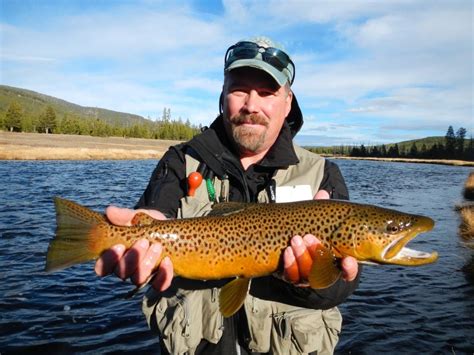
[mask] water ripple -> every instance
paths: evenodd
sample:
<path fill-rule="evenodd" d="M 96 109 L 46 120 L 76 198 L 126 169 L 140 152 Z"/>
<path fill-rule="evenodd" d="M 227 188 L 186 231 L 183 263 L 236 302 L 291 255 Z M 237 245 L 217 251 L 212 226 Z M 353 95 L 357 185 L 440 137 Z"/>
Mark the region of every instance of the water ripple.
<path fill-rule="evenodd" d="M 0 352 L 5 353 L 102 353 L 125 352 L 157 353 L 157 338 L 149 332 L 140 309 L 140 296 L 128 301 L 122 297 L 133 287 L 112 277 L 100 279 L 95 276 L 92 262 L 49 274 L 43 271 L 47 246 L 54 233 L 54 195 L 69 198 L 102 212 L 107 205 L 133 206 L 145 187 L 156 162 L 140 161 L 60 162 L 0 162 L 0 195 L 2 199 L 0 210 L 0 264 Z M 354 201 L 379 205 L 431 216 L 437 221 L 435 229 L 411 242 L 412 248 L 440 251 L 440 258 L 436 264 L 418 268 L 405 268 L 396 266 L 364 267 L 360 288 L 340 307 L 344 321 L 337 354 L 363 354 L 474 353 L 474 277 L 469 272 L 469 263 L 474 264 L 472 253 L 460 244 L 457 234 L 459 219 L 453 208 L 461 199 L 462 186 L 470 171 L 466 168 L 420 164 L 385 163 L 356 161 L 338 161 Z"/>

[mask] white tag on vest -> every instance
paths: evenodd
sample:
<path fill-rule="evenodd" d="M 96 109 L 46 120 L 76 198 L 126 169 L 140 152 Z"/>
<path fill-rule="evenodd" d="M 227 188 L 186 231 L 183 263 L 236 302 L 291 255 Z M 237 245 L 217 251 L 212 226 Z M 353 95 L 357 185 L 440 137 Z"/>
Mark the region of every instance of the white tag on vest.
<path fill-rule="evenodd" d="M 293 202 L 307 200 L 312 200 L 313 198 L 312 190 L 310 185 L 295 185 L 291 186 L 276 186 L 276 203 L 289 202 Z"/>

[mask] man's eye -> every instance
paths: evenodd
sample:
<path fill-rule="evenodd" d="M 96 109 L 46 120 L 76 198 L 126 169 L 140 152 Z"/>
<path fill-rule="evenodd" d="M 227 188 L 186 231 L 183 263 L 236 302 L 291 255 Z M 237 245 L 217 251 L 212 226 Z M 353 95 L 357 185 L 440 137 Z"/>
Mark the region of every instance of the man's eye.
<path fill-rule="evenodd" d="M 242 88 L 233 88 L 229 91 L 233 94 L 242 95 L 246 93 L 246 91 Z"/>
<path fill-rule="evenodd" d="M 274 95 L 276 93 L 272 90 L 269 90 L 265 89 L 263 90 L 259 90 L 259 95 L 263 97 Z"/>

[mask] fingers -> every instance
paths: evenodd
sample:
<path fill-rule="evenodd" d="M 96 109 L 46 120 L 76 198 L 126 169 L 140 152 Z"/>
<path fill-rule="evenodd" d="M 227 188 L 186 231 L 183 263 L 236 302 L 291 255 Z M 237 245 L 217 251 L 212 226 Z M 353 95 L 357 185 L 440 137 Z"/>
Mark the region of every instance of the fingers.
<path fill-rule="evenodd" d="M 286 280 L 292 283 L 297 283 L 307 279 L 311 270 L 314 255 L 316 251 L 316 246 L 321 243 L 317 238 L 309 234 L 301 238 L 301 236 L 296 236 L 291 239 L 290 246 L 285 249 L 283 257 L 284 265 L 284 276 Z"/>
<path fill-rule="evenodd" d="M 107 250 L 98 258 L 95 264 L 95 271 L 97 275 L 102 277 L 111 274 L 114 270 L 116 266 L 119 261 L 123 256 L 125 252 L 125 245 L 118 244 Z"/>
<path fill-rule="evenodd" d="M 139 270 L 137 271 L 147 253 L 149 246 L 149 241 L 146 239 L 141 239 L 136 242 L 129 248 L 121 259 L 117 263 L 114 271 L 117 276 L 124 280 L 130 277 L 135 273 L 138 272 L 139 276 L 144 274 Z"/>
<path fill-rule="evenodd" d="M 114 206 L 108 206 L 106 209 L 106 215 L 109 221 L 114 224 L 120 226 L 132 226 L 132 221 L 135 215 L 140 212 L 148 215 L 155 219 L 163 220 L 167 218 L 160 212 L 156 210 L 150 210 L 142 209 L 134 210 L 126 208 L 122 208 Z"/>
<path fill-rule="evenodd" d="M 287 247 L 284 252 L 283 258 L 284 264 L 284 279 L 291 283 L 298 283 L 300 278 L 298 266 L 296 260 L 296 258 L 291 247 Z"/>
<path fill-rule="evenodd" d="M 353 257 L 348 256 L 342 259 L 341 264 L 343 274 L 343 278 L 344 280 L 349 282 L 354 281 L 357 276 L 358 272 L 358 265 L 357 260 Z"/>
<path fill-rule="evenodd" d="M 106 251 L 100 256 L 95 265 L 95 271 L 98 276 L 105 276 L 113 273 L 123 280 L 130 278 L 135 285 L 140 285 L 146 282 L 152 273 L 156 270 L 156 266 L 160 261 L 162 254 L 162 246 L 157 243 L 150 244 L 148 240 L 144 239 L 140 239 L 133 244 L 127 251 L 124 245 L 117 245 Z M 148 218 L 143 218 L 145 214 L 155 219 L 162 220 L 167 219 L 162 213 L 156 210 L 147 210 L 143 209 L 135 210 L 113 206 L 106 207 L 106 216 L 111 223 L 120 226 L 131 226 L 138 223 L 134 220 L 138 218 L 138 222 L 148 222 Z M 158 290 L 164 290 L 170 286 L 173 275 L 173 267 L 171 261 L 166 258 L 159 267 L 158 272 L 158 276 L 154 277 L 153 286 Z"/>
<path fill-rule="evenodd" d="M 121 208 L 114 206 L 108 206 L 106 209 L 106 215 L 109 221 L 114 224 L 120 226 L 131 226 L 131 221 L 135 215 L 136 211 L 129 209 L 125 208 Z"/>
<path fill-rule="evenodd" d="M 308 234 L 303 237 L 304 244 L 306 245 L 306 246 L 311 256 L 311 259 L 314 260 L 316 252 L 317 246 L 321 244 L 321 241 L 311 234 Z"/>
<path fill-rule="evenodd" d="M 158 264 L 162 253 L 162 248 L 161 244 L 152 243 L 146 251 L 145 255 L 141 260 L 135 271 L 131 276 L 131 280 L 135 285 L 140 285 L 146 282 L 148 278 L 154 270 L 156 265 Z"/>
<path fill-rule="evenodd" d="M 317 199 L 330 199 L 330 194 L 325 190 L 319 190 L 314 197 L 315 201 Z"/>
<path fill-rule="evenodd" d="M 312 266 L 313 260 L 301 236 L 296 236 L 291 239 L 291 246 L 298 266 L 299 274 L 301 280 L 307 280 Z"/>
<path fill-rule="evenodd" d="M 155 278 L 152 282 L 152 287 L 159 291 L 163 291 L 167 289 L 171 284 L 173 276 L 173 266 L 171 260 L 167 257 L 165 257 L 160 264 L 157 276 Z"/>
<path fill-rule="evenodd" d="M 156 266 L 159 262 L 162 255 L 162 248 L 161 244 L 155 243 L 150 244 L 147 239 L 141 239 L 134 243 L 131 248 L 125 251 L 125 246 L 121 245 L 116 245 L 104 252 L 95 264 L 95 271 L 98 276 L 105 276 L 113 273 L 123 280 L 130 278 L 131 282 L 137 285 L 141 285 L 146 282 L 152 273 L 156 270 Z M 152 282 L 152 286 L 159 291 L 164 291 L 170 286 L 173 276 L 173 266 L 171 260 L 166 256 L 161 262 L 157 271 L 157 275 Z"/>

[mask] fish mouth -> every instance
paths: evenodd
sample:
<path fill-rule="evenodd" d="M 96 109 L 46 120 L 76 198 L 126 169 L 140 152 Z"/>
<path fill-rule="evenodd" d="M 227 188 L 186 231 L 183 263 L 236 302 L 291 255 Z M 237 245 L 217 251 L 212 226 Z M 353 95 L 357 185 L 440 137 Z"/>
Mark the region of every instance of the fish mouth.
<path fill-rule="evenodd" d="M 406 247 L 407 243 L 421 233 L 427 232 L 433 229 L 434 225 L 434 221 L 430 218 L 422 216 L 421 215 L 416 227 L 406 233 L 390 243 L 382 252 L 382 259 L 384 263 L 391 264 L 409 266 L 415 266 L 429 264 L 435 262 L 438 258 L 438 252 L 425 252 L 412 249 Z"/>

